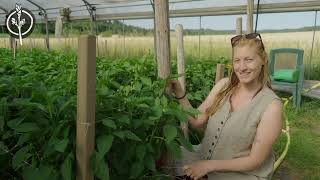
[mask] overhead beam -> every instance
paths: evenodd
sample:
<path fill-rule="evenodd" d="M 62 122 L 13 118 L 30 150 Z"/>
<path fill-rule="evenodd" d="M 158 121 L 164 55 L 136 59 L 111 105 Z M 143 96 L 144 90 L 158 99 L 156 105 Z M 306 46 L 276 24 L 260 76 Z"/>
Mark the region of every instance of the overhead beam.
<path fill-rule="evenodd" d="M 46 13 L 46 10 L 42 7 L 36 3 L 30 0 L 25 0 L 27 1 L 38 8 L 42 11 Z"/>
<path fill-rule="evenodd" d="M 247 13 L 247 5 L 240 5 L 242 6 L 219 7 L 197 8 L 177 10 L 170 10 L 170 17 L 185 17 L 204 16 L 208 16 L 231 15 L 239 15 Z M 265 4 L 260 4 L 259 9 L 259 13 L 273 13 L 292 12 L 296 12 L 313 11 L 320 10 L 320 1 L 310 1 L 306 2 L 275 3 Z M 153 11 L 149 11 L 145 12 L 124 13 L 102 14 L 96 14 L 96 20 L 110 20 L 133 19 L 150 19 L 154 17 Z M 71 20 L 81 20 L 90 18 L 88 16 L 84 17 L 79 17 L 71 16 Z M 254 11 L 256 11 L 256 4 L 254 7 Z"/>
<path fill-rule="evenodd" d="M 0 10 L 5 11 L 3 12 L 8 13 L 8 10 L 4 8 L 1 6 L 0 5 Z"/>
<path fill-rule="evenodd" d="M 209 16 L 232 15 L 241 15 L 247 13 L 246 5 L 239 6 L 219 7 L 197 8 L 177 10 L 170 10 L 170 17 L 190 17 Z M 294 12 L 316 11 L 320 11 L 320 1 L 308 1 L 306 2 L 298 2 L 280 3 L 260 4 L 259 9 L 259 13 L 271 13 Z M 140 19 L 150 19 L 155 17 L 153 11 L 149 11 L 145 12 L 122 13 L 106 14 L 96 14 L 96 20 L 107 20 Z M 90 16 L 71 16 L 69 20 L 85 20 L 90 18 Z M 47 19 L 50 21 L 56 21 L 55 17 Z M 256 4 L 253 10 L 256 11 Z"/>

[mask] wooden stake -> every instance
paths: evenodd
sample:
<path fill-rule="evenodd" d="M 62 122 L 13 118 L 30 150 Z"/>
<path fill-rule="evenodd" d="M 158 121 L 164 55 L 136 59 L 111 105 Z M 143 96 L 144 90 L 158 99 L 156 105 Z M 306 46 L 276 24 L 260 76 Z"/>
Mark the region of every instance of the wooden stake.
<path fill-rule="evenodd" d="M 170 36 L 169 17 L 169 13 L 168 0 L 156 0 L 155 2 L 154 0 L 155 8 L 155 14 L 156 28 L 157 58 L 158 76 L 161 78 L 166 78 L 171 73 L 170 54 Z"/>
<path fill-rule="evenodd" d="M 13 38 L 13 58 L 16 59 L 17 43 L 17 42 L 15 38 Z"/>
<path fill-rule="evenodd" d="M 157 58 L 158 76 L 163 79 L 168 77 L 169 76 L 171 72 L 170 53 L 170 37 L 169 16 L 169 5 L 168 0 L 156 0 L 154 1 L 155 9 L 155 16 L 156 28 Z M 165 162 L 166 166 L 170 167 L 174 166 L 174 160 L 172 155 L 167 152 L 162 152 L 166 158 Z M 165 173 L 170 175 L 174 177 L 175 172 L 173 168 L 171 168 L 166 170 L 165 169 Z M 171 89 L 167 89 L 167 93 L 170 93 Z"/>
<path fill-rule="evenodd" d="M 90 159 L 94 151 L 95 141 L 95 114 L 96 92 L 96 37 L 92 35 L 86 35 L 80 37 L 79 41 L 78 54 L 78 73 L 77 96 L 77 143 L 76 148 L 77 170 L 77 180 L 94 180 L 94 175 L 92 169 L 90 166 Z"/>
<path fill-rule="evenodd" d="M 9 39 L 10 49 L 13 49 L 14 47 L 15 39 L 14 38 L 10 36 Z"/>
<path fill-rule="evenodd" d="M 105 40 L 105 56 L 109 55 L 108 54 L 108 42 L 109 41 Z"/>
<path fill-rule="evenodd" d="M 237 35 L 241 35 L 242 33 L 242 17 L 238 17 L 236 21 L 236 33 Z"/>
<path fill-rule="evenodd" d="M 179 23 L 176 27 L 177 45 L 177 62 L 178 74 L 182 75 L 183 76 L 179 77 L 179 81 L 182 86 L 184 93 L 186 90 L 185 71 L 185 65 L 184 54 L 184 50 L 183 31 L 183 26 L 180 24 Z M 185 137 L 188 138 L 188 123 L 181 123 L 180 125 L 183 131 Z"/>
<path fill-rule="evenodd" d="M 253 31 L 253 16 L 254 4 L 254 0 L 247 0 L 248 5 L 247 6 L 247 34 L 252 33 Z"/>
<path fill-rule="evenodd" d="M 50 49 L 49 41 L 49 37 L 48 22 L 48 18 L 46 13 L 44 17 L 45 22 L 46 30 L 45 42 L 47 50 L 49 51 Z"/>
<path fill-rule="evenodd" d="M 222 80 L 220 79 L 224 78 L 224 67 L 225 69 L 224 64 L 217 64 L 216 73 L 215 85 L 219 80 Z"/>

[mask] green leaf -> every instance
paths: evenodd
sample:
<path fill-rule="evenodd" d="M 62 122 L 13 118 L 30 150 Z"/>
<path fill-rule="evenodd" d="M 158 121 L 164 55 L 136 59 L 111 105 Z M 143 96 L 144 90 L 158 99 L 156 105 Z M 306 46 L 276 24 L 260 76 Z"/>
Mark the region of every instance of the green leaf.
<path fill-rule="evenodd" d="M 110 119 L 105 119 L 102 121 L 103 125 L 106 125 L 104 126 L 109 127 L 113 129 L 116 129 L 117 127 L 114 121 Z"/>
<path fill-rule="evenodd" d="M 162 103 L 163 107 L 167 107 L 168 103 L 168 101 L 166 97 L 164 96 L 162 96 L 161 99 L 161 105 Z"/>
<path fill-rule="evenodd" d="M 140 91 L 142 87 L 142 84 L 139 82 L 135 82 L 134 86 L 133 86 L 136 91 Z"/>
<path fill-rule="evenodd" d="M 126 133 L 123 131 L 115 131 L 117 132 L 113 132 L 113 134 L 123 140 L 124 140 Z"/>
<path fill-rule="evenodd" d="M 25 133 L 20 136 L 18 141 L 17 144 L 19 146 L 23 144 L 29 140 L 30 138 L 30 134 L 29 133 Z"/>
<path fill-rule="evenodd" d="M 169 143 L 166 143 L 166 145 L 168 149 L 174 156 L 174 157 L 179 158 L 183 157 L 182 156 L 181 150 L 179 144 L 177 142 L 173 141 Z"/>
<path fill-rule="evenodd" d="M 142 83 L 147 86 L 149 87 L 152 86 L 152 82 L 150 78 L 146 77 L 140 77 Z"/>
<path fill-rule="evenodd" d="M 31 158 L 31 154 L 29 153 L 28 153 L 30 148 L 28 147 L 30 146 L 26 146 L 22 148 L 16 152 L 12 159 L 12 166 L 14 169 L 18 169 L 19 168 L 23 165 L 27 165 L 25 163 L 30 156 Z"/>
<path fill-rule="evenodd" d="M 136 149 L 136 154 L 140 162 L 141 161 L 142 161 L 146 153 L 146 146 L 143 144 L 139 145 L 138 146 Z"/>
<path fill-rule="evenodd" d="M 144 169 L 144 167 L 143 163 L 139 162 L 135 162 L 132 166 L 130 172 L 130 178 L 136 178 L 140 175 L 141 175 Z"/>
<path fill-rule="evenodd" d="M 145 156 L 144 162 L 143 160 L 145 167 L 146 165 L 146 168 L 150 169 L 148 170 L 156 171 L 155 165 L 155 161 L 152 155 L 148 154 L 149 155 Z"/>
<path fill-rule="evenodd" d="M 153 116 L 159 118 L 162 116 L 162 107 L 160 105 L 156 105 L 152 108 L 153 112 Z"/>
<path fill-rule="evenodd" d="M 24 169 L 23 172 L 23 179 L 26 180 L 38 180 L 57 179 L 57 174 L 53 168 L 49 166 L 46 166 L 42 165 L 38 168 L 34 168 L 30 166 Z"/>
<path fill-rule="evenodd" d="M 118 121 L 126 124 L 130 124 L 130 120 L 129 116 L 125 115 L 123 116 L 121 116 Z"/>
<path fill-rule="evenodd" d="M 100 154 L 99 156 L 97 152 L 96 152 L 94 156 L 93 157 L 93 162 L 92 160 L 94 173 L 99 179 L 105 180 L 109 180 L 110 179 L 109 174 L 109 168 L 107 164 L 104 160 L 104 159 L 99 158 Z"/>
<path fill-rule="evenodd" d="M 179 136 L 179 140 L 182 145 L 189 151 L 193 152 L 193 150 L 194 152 L 193 147 L 189 140 L 187 140 L 181 133 Z"/>
<path fill-rule="evenodd" d="M 70 127 L 70 126 L 66 128 L 65 128 L 63 132 L 63 138 L 65 139 L 69 137 Z"/>
<path fill-rule="evenodd" d="M 102 159 L 105 155 L 110 149 L 111 148 L 114 137 L 111 135 L 102 135 L 97 138 L 97 147 L 98 151 L 101 155 L 101 157 Z"/>
<path fill-rule="evenodd" d="M 63 112 L 65 109 L 69 107 L 73 104 L 75 104 L 76 100 L 76 96 L 72 96 L 68 101 L 64 102 L 64 103 L 59 109 L 59 113 Z"/>
<path fill-rule="evenodd" d="M 5 123 L 4 116 L 0 115 L 0 132 L 3 132 Z M 1 113 L 1 108 L 0 111 Z M 1 107 L 1 106 L 0 105 L 0 107 Z"/>
<path fill-rule="evenodd" d="M 73 174 L 72 175 L 72 170 L 73 158 L 74 160 L 73 155 L 73 153 L 71 152 L 66 158 L 61 166 L 60 171 L 62 175 L 63 179 L 64 180 L 72 180 Z"/>
<path fill-rule="evenodd" d="M 7 146 L 1 141 L 0 142 L 0 155 L 5 154 L 7 154 L 9 150 Z"/>
<path fill-rule="evenodd" d="M 15 131 L 20 132 L 33 132 L 39 130 L 38 125 L 37 127 L 36 123 L 23 123 L 14 128 Z"/>
<path fill-rule="evenodd" d="M 166 112 L 169 114 L 171 114 L 175 116 L 180 122 L 187 122 L 188 117 L 186 113 L 185 112 L 178 109 L 170 109 Z"/>
<path fill-rule="evenodd" d="M 59 152 L 62 152 L 62 154 L 65 150 L 69 142 L 69 140 L 67 139 L 62 139 L 64 140 L 59 140 L 54 143 L 54 149 Z"/>
<path fill-rule="evenodd" d="M 110 86 L 111 84 L 114 88 L 119 89 L 121 85 L 122 84 L 120 84 L 117 82 L 112 80 L 111 82 L 110 80 Z"/>
<path fill-rule="evenodd" d="M 16 128 L 17 126 L 21 124 L 25 117 L 21 118 L 19 118 L 12 120 L 11 120 L 7 122 L 7 126 L 11 128 L 12 129 Z"/>
<path fill-rule="evenodd" d="M 160 106 L 161 103 L 159 97 L 156 97 L 155 102 L 155 106 Z"/>
<path fill-rule="evenodd" d="M 163 128 L 163 132 L 167 142 L 172 142 L 170 141 L 174 140 L 177 135 L 177 130 L 175 126 L 169 125 L 165 125 Z"/>
<path fill-rule="evenodd" d="M 30 105 L 35 107 L 45 112 L 47 112 L 47 111 L 46 107 L 42 104 L 38 103 L 30 103 Z"/>
<path fill-rule="evenodd" d="M 194 108 L 185 108 L 183 109 L 189 113 L 189 114 L 194 116 L 199 114 L 200 112 L 198 109 Z"/>
<path fill-rule="evenodd" d="M 129 139 L 136 141 L 142 141 L 137 135 L 128 130 L 126 131 L 125 132 L 126 138 Z"/>
<path fill-rule="evenodd" d="M 145 108 L 150 108 L 150 106 L 146 104 L 142 103 L 143 104 L 140 104 L 136 107 Z"/>

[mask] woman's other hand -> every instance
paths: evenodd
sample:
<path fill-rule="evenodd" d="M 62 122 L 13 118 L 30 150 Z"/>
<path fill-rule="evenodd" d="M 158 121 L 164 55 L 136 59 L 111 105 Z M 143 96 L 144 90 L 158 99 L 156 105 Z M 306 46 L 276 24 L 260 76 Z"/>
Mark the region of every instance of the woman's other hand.
<path fill-rule="evenodd" d="M 211 166 L 209 162 L 210 161 L 204 160 L 200 160 L 202 161 L 197 161 L 183 167 L 184 171 L 185 172 L 187 176 L 189 176 L 193 179 L 197 180 L 206 175 L 210 172 L 210 171 L 209 167 Z"/>

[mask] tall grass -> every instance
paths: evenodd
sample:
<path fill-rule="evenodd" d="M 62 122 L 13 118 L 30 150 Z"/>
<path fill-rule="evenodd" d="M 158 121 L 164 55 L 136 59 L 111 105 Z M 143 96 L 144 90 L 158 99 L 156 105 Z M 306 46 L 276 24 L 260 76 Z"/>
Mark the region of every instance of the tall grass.
<path fill-rule="evenodd" d="M 320 53 L 319 49 L 320 45 L 320 33 L 316 31 L 316 36 L 311 59 L 312 36 L 313 32 L 309 32 L 272 33 L 264 33 L 262 36 L 264 43 L 268 52 L 274 48 L 300 48 L 304 50 L 304 61 L 306 69 L 306 74 L 305 72 L 306 79 L 320 80 Z M 115 35 L 112 37 L 98 37 L 97 44 L 97 52 L 99 56 L 106 56 L 110 58 L 118 58 L 127 57 L 136 58 L 148 55 L 154 55 L 154 38 L 149 36 L 145 37 L 128 37 Z M 185 36 L 184 40 L 185 56 L 187 61 L 203 59 L 216 59 L 219 57 L 223 56 L 229 59 L 231 54 L 230 39 L 233 35 L 202 35 L 200 36 Z M 78 37 L 71 37 L 69 38 L 63 38 L 59 39 L 55 38 L 50 38 L 50 44 L 53 49 L 64 51 L 77 50 Z M 24 40 L 24 44 L 22 48 L 38 48 L 45 49 L 45 43 L 44 38 L 28 38 Z M 172 59 L 176 59 L 176 37 L 173 31 L 170 38 L 171 40 L 171 55 Z M 9 47 L 8 38 L 0 38 L 0 47 Z"/>

